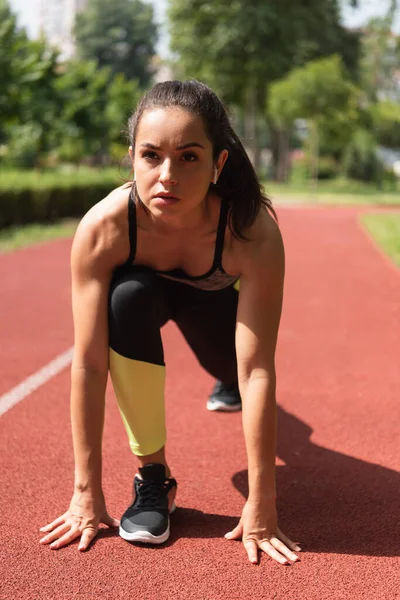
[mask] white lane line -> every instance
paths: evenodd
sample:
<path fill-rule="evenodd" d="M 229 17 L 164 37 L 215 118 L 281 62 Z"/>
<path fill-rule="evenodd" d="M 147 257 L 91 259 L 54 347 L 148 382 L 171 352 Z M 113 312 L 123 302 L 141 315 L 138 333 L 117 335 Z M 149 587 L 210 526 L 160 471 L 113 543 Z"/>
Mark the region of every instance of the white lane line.
<path fill-rule="evenodd" d="M 15 387 L 8 392 L 0 396 L 0 416 L 48 381 L 69 365 L 72 361 L 73 352 L 73 348 L 71 348 L 64 353 L 58 356 L 44 367 L 26 379 L 20 384 Z"/>

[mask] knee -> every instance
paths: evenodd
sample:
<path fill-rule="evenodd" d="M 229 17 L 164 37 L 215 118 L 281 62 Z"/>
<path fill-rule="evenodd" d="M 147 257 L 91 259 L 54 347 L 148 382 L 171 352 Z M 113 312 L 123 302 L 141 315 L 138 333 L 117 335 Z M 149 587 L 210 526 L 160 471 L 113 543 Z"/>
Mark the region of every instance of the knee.
<path fill-rule="evenodd" d="M 148 269 L 141 268 L 139 269 L 132 269 L 115 273 L 111 282 L 109 296 L 109 316 L 111 320 L 115 325 L 122 324 L 126 327 L 127 323 L 136 317 L 143 318 L 145 311 L 150 313 L 155 306 L 155 301 L 157 297 L 156 290 L 157 282 L 155 273 Z"/>

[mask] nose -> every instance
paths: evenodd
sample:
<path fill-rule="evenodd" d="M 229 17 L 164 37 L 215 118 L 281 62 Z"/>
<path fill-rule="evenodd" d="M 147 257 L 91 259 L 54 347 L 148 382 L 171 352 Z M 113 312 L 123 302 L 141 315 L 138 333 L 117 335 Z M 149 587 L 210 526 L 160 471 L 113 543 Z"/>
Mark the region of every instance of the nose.
<path fill-rule="evenodd" d="M 159 179 L 161 183 L 169 185 L 175 185 L 177 182 L 177 177 L 173 169 L 172 161 L 168 160 L 164 160 L 161 166 Z"/>

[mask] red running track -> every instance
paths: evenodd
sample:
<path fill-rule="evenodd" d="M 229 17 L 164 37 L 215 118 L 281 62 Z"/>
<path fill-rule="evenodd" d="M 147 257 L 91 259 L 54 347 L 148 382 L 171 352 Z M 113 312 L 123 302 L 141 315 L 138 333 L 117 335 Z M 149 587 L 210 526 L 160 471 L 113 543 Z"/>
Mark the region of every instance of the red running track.
<path fill-rule="evenodd" d="M 39 528 L 67 508 L 72 492 L 73 466 L 69 420 L 69 371 L 63 371 L 0 418 L 1 438 L 0 456 L 1 492 L 0 599 L 5 600 L 109 600 L 113 599 L 168 600 L 236 600 L 240 599 L 327 600 L 358 598 L 373 600 L 400 598 L 399 567 L 399 427 L 400 285 L 399 270 L 392 266 L 358 225 L 358 208 L 279 208 L 279 215 L 286 245 L 287 273 L 284 308 L 277 357 L 279 417 L 278 478 L 278 504 L 281 529 L 303 546 L 300 563 L 284 568 L 264 556 L 257 567 L 248 563 L 241 543 L 222 538 L 238 521 L 246 494 L 246 462 L 240 414 L 213 414 L 205 410 L 205 401 L 213 381 L 197 364 L 174 325 L 164 328 L 167 368 L 168 457 L 178 484 L 178 509 L 172 518 L 172 535 L 166 546 L 155 548 L 132 546 L 105 528 L 88 552 L 78 554 L 77 543 L 55 552 L 39 544 Z M 0 396 L 72 345 L 69 272 L 70 241 L 61 241 L 0 257 L 1 292 L 0 296 L 1 360 Z M 135 470 L 111 388 L 108 389 L 104 443 L 104 488 L 110 514 L 118 518 L 130 501 L 132 478 Z"/>

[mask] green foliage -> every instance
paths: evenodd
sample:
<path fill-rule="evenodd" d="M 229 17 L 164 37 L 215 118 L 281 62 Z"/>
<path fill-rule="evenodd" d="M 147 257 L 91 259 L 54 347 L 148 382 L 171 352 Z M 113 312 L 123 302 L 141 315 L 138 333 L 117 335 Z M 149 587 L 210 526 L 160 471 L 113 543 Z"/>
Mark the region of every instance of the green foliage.
<path fill-rule="evenodd" d="M 32 41 L 28 39 L 24 31 L 17 28 L 15 16 L 11 12 L 5 0 L 0 0 L 0 45 L 2 49 L 0 56 L 0 139 L 5 140 L 11 134 L 14 139 L 18 133 L 10 130 L 10 126 L 34 123 L 37 131 L 41 127 L 41 134 L 36 148 L 39 152 L 46 147 L 48 132 L 57 110 L 53 89 L 54 82 L 57 77 L 56 68 L 57 52 L 47 48 L 43 40 Z M 21 146 L 23 163 L 26 159 L 25 141 Z M 18 152 L 15 143 L 12 152 Z"/>
<path fill-rule="evenodd" d="M 53 128 L 54 141 L 58 140 L 55 150 L 58 159 L 77 162 L 85 156 L 103 156 L 108 155 L 110 144 L 123 143 L 122 129 L 133 110 L 135 104 L 139 98 L 140 92 L 138 82 L 134 80 L 128 81 L 122 73 L 111 78 L 110 68 L 99 68 L 95 61 L 82 61 L 74 60 L 64 65 L 65 72 L 60 76 L 56 86 L 60 104 L 60 112 L 59 117 Z"/>
<path fill-rule="evenodd" d="M 388 101 L 382 101 L 371 105 L 370 110 L 370 114 L 374 133 L 379 144 L 387 147 L 398 148 L 400 147 L 400 103 Z"/>
<path fill-rule="evenodd" d="M 60 158 L 78 160 L 85 155 L 93 155 L 102 151 L 107 152 L 107 124 L 105 118 L 105 111 L 107 99 L 107 89 L 110 77 L 109 69 L 100 69 L 95 61 L 83 61 L 73 60 L 64 65 L 65 70 L 57 82 L 56 89 L 60 104 L 59 116 L 53 130 L 54 141 L 58 139 L 57 153 Z"/>
<path fill-rule="evenodd" d="M 15 166 L 23 168 L 28 168 L 33 166 L 39 154 L 43 132 L 42 126 L 36 122 L 15 125 L 10 128 L 10 133 L 7 145 L 4 152 L 3 163 L 9 166 Z"/>
<path fill-rule="evenodd" d="M 368 182 L 374 182 L 379 185 L 382 181 L 384 174 L 384 169 L 377 155 L 377 146 L 375 138 L 372 133 L 364 129 L 358 129 L 354 134 L 351 141 L 345 151 L 343 161 L 343 171 L 345 176 L 356 179 Z"/>
<path fill-rule="evenodd" d="M 371 101 L 376 101 L 382 99 L 400 101 L 400 94 L 396 81 L 396 75 L 400 59 L 400 39 L 392 34 L 392 30 L 396 7 L 396 0 L 392 0 L 388 12 L 385 16 L 371 19 L 367 26 L 362 39 L 362 54 L 360 64 L 362 86 Z"/>
<path fill-rule="evenodd" d="M 80 217 L 92 206 L 103 198 L 114 188 L 123 183 L 122 176 L 118 176 L 116 169 L 95 172 L 80 168 L 79 170 L 62 172 L 48 173 L 32 172 L 21 176 L 21 172 L 0 172 L 0 229 L 12 225 L 36 222 L 46 222 L 68 217 Z"/>
<path fill-rule="evenodd" d="M 123 73 L 127 79 L 138 79 L 142 86 L 148 86 L 152 75 L 150 62 L 155 53 L 154 47 L 157 39 L 157 29 L 153 19 L 153 8 L 141 0 L 115 0 L 111 2 L 107 0 L 88 0 L 86 8 L 77 15 L 75 30 L 78 54 L 81 59 L 98 61 L 100 67 L 109 67 L 113 75 L 119 73 Z"/>
<path fill-rule="evenodd" d="M 328 58 L 309 62 L 306 66 L 295 69 L 284 79 L 274 83 L 270 86 L 268 111 L 274 121 L 281 126 L 291 125 L 298 118 L 302 118 L 328 122 L 344 113 L 346 120 L 356 117 L 358 93 L 356 89 L 345 74 L 340 57 L 333 56 Z"/>
<path fill-rule="evenodd" d="M 123 74 L 117 74 L 111 82 L 107 89 L 107 102 L 105 112 L 105 117 L 108 123 L 109 131 L 109 138 L 111 142 L 115 144 L 124 142 L 126 148 L 125 130 L 126 124 L 140 99 L 142 92 L 136 80 L 127 80 Z"/>
<path fill-rule="evenodd" d="M 18 30 L 16 23 L 16 16 L 11 12 L 7 0 L 0 0 L 0 45 L 1 49 L 0 58 L 0 114 L 2 123 L 14 117 L 20 111 L 19 86 L 19 81 L 25 70 L 22 59 L 25 53 L 25 47 L 27 43 L 27 37 L 23 31 Z"/>
<path fill-rule="evenodd" d="M 339 173 L 339 168 L 336 160 L 331 156 L 322 156 L 319 158 L 318 169 L 318 179 L 321 180 L 333 179 L 337 177 Z"/>
<path fill-rule="evenodd" d="M 284 179 L 288 171 L 288 131 L 279 131 L 266 114 L 270 84 L 285 77 L 293 68 L 303 65 L 310 61 L 336 52 L 342 55 L 346 65 L 356 74 L 359 48 L 359 37 L 357 33 L 345 31 L 340 22 L 339 0 L 310 0 L 306 3 L 289 0 L 270 2 L 263 0 L 170 0 L 171 47 L 177 54 L 177 62 L 180 75 L 199 78 L 212 86 L 226 103 L 244 106 L 250 130 L 245 134 L 252 142 L 252 155 L 255 168 L 259 168 L 260 145 L 257 121 L 260 116 L 268 120 L 272 158 L 272 171 L 275 178 Z M 286 95 L 283 102 L 290 104 L 290 98 Z M 294 112 L 289 105 L 286 112 Z"/>
<path fill-rule="evenodd" d="M 10 10 L 6 0 L 0 0 L 0 45 L 2 49 L 0 56 L 0 160 L 3 165 L 34 167 L 59 161 L 78 162 L 88 155 L 104 161 L 111 144 L 121 156 L 122 140 L 121 130 L 139 97 L 139 84 L 137 79 L 129 81 L 124 74 L 113 75 L 112 66 L 100 68 L 97 60 L 75 60 L 62 64 L 58 63 L 58 52 L 48 47 L 44 39 L 29 41 L 24 31 L 17 27 L 15 17 Z M 123 3 L 139 32 L 128 50 L 135 53 L 134 60 L 129 53 L 124 59 L 138 69 L 143 80 L 148 80 L 149 49 L 155 34 L 151 25 L 152 9 L 136 0 Z M 147 41 L 143 41 L 143 36 L 151 36 Z M 115 4 L 110 11 L 115 12 Z"/>
<path fill-rule="evenodd" d="M 225 0 L 171 0 L 169 14 L 171 26 L 171 47 L 179 56 L 179 65 L 185 75 L 199 77 L 208 82 L 227 100 L 239 104 L 244 102 L 250 88 L 256 88 L 260 105 L 264 102 L 266 89 L 269 83 L 283 77 L 294 67 L 321 56 L 343 51 L 344 47 L 348 48 L 346 58 L 353 68 L 357 61 L 358 39 L 347 34 L 340 24 L 338 2 L 330 0 L 315 0 L 306 4 L 284 0 L 275 3 L 256 0 L 250 3 L 244 0 L 229 1 Z M 199 52 L 199 39 L 202 43 Z"/>
<path fill-rule="evenodd" d="M 359 120 L 358 102 L 359 92 L 348 78 L 339 55 L 309 62 L 306 66 L 295 69 L 284 79 L 274 83 L 270 86 L 268 111 L 271 118 L 281 130 L 290 128 L 296 119 L 304 119 L 308 121 L 308 136 L 306 145 L 310 162 L 310 171 L 315 178 L 330 177 L 337 175 L 334 156 L 339 156 L 350 141 Z M 324 160 L 318 159 L 319 153 L 330 154 L 332 158 L 329 168 L 324 164 Z"/>

